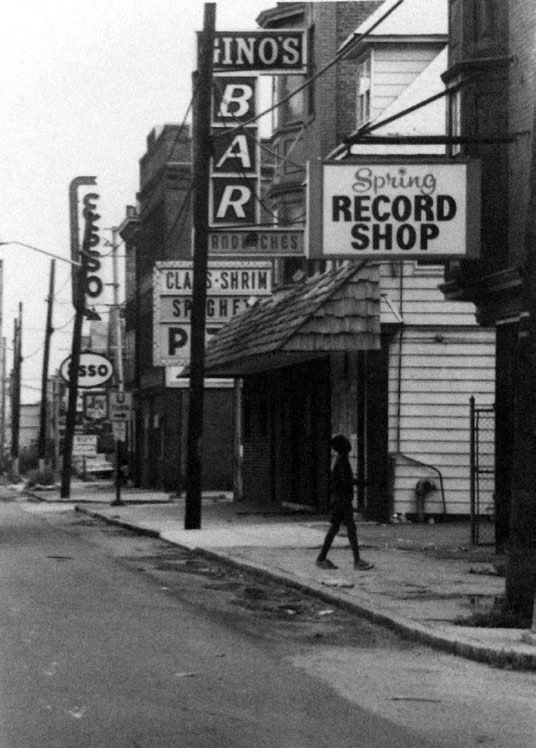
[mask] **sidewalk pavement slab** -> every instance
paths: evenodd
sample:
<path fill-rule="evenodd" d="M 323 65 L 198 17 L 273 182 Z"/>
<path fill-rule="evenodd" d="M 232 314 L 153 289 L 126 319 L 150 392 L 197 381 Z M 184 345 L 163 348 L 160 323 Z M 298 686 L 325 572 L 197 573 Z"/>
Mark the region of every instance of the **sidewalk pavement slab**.
<path fill-rule="evenodd" d="M 379 525 L 375 523 L 358 523 L 358 534 L 363 557 L 375 565 L 371 571 L 354 571 L 348 540 L 337 535 L 329 557 L 339 568 L 335 570 L 322 570 L 314 565 L 328 524 L 325 518 L 301 512 L 269 512 L 234 501 L 224 491 L 202 496 L 202 530 L 184 530 L 184 499 L 169 495 L 165 502 L 157 500 L 166 494 L 152 492 L 153 498 L 141 503 L 140 498 L 152 493 L 126 489 L 124 493 L 125 505 L 111 506 L 108 500 L 113 493 L 98 493 L 101 503 L 82 501 L 78 495 L 72 505 L 78 511 L 133 530 L 150 534 L 171 543 L 221 560 L 302 590 L 391 627 L 409 637 L 461 656 L 499 666 L 536 670 L 536 638 L 521 629 L 488 628 L 458 625 L 456 620 L 487 609 L 504 594 L 504 579 L 494 572 L 494 564 L 505 563 L 489 549 L 469 547 L 469 523 L 438 523 L 434 525 Z"/>

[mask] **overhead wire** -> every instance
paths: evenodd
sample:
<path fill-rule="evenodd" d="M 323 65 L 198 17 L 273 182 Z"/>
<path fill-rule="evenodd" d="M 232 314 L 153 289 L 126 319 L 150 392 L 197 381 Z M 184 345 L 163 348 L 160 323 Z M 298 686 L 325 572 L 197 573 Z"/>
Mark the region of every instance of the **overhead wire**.
<path fill-rule="evenodd" d="M 213 139 L 222 137 L 230 132 L 244 130 L 247 126 L 256 122 L 263 117 L 281 107 L 299 93 L 308 87 L 346 56 L 351 49 L 369 35 L 378 26 L 397 8 L 405 1 L 398 0 L 363 33 L 355 36 L 345 48 L 334 56 L 325 66 L 308 78 L 299 86 L 284 97 L 246 122 L 242 122 L 231 128 L 222 128 L 221 132 L 212 134 Z M 191 199 L 193 188 L 193 180 L 178 213 L 164 240 L 167 242 L 187 208 Z M 184 128 L 193 103 L 192 97 L 173 143 L 168 153 L 167 161 L 175 147 Z M 277 220 L 277 215 L 255 194 L 255 198 L 268 213 Z M 270 224 L 253 224 L 257 227 L 264 225 L 274 226 Z M 183 226 L 179 235 L 182 236 Z M 305 127 L 298 136 L 302 134 Z"/>
<path fill-rule="evenodd" d="M 289 101 L 299 93 L 307 88 L 336 64 L 347 56 L 349 51 L 369 35 L 392 13 L 405 1 L 403 0 L 398 0 L 393 5 L 364 32 L 358 35 L 354 33 L 354 37 L 344 49 L 336 54 L 324 67 L 305 80 L 303 84 L 299 86 L 274 104 L 240 125 L 242 127 L 252 124 Z M 239 127 L 227 128 L 214 137 L 222 137 L 232 131 L 239 129 Z"/>
<path fill-rule="evenodd" d="M 178 142 L 180 137 L 186 126 L 186 122 L 192 108 L 193 104 L 193 96 L 192 96 L 189 103 L 182 120 L 174 140 L 169 149 L 167 155 L 165 159 L 165 163 L 169 162 L 172 154 Z M 143 214 L 139 217 L 142 218 Z M 173 225 L 172 231 L 174 227 Z"/>

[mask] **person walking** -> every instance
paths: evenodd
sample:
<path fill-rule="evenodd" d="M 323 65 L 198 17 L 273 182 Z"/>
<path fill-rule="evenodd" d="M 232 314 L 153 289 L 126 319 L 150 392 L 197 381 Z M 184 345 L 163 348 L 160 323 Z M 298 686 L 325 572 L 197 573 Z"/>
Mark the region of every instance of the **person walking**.
<path fill-rule="evenodd" d="M 331 447 L 337 454 L 330 478 L 330 504 L 332 511 L 329 528 L 319 555 L 316 561 L 318 567 L 326 569 L 335 569 L 339 568 L 326 557 L 339 530 L 342 523 L 346 526 L 349 540 L 354 559 L 354 569 L 365 570 L 373 568 L 372 564 L 360 558 L 356 527 L 353 514 L 353 475 L 348 456 L 351 450 L 351 445 L 347 437 L 342 434 L 335 434 L 331 440 Z"/>

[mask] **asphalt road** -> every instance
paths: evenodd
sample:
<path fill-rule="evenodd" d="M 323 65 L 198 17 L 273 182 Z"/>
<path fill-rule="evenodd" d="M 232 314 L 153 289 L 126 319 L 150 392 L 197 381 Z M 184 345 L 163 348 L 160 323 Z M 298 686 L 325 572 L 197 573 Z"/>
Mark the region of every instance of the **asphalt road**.
<path fill-rule="evenodd" d="M 280 650 L 267 640 L 231 626 L 172 592 L 130 555 L 128 564 L 121 560 L 116 548 L 124 542 L 137 544 L 137 555 L 147 563 L 147 543 L 152 541 L 119 533 L 103 542 L 96 541 L 96 532 L 73 521 L 54 521 L 54 515 L 28 514 L 19 503 L 0 503 L 0 668 L 0 748 L 77 748 L 81 746 L 115 748 L 227 748 L 312 748 L 323 746 L 393 747 L 429 745 L 415 736 L 353 704 L 328 685 L 288 663 L 286 645 Z"/>
<path fill-rule="evenodd" d="M 302 748 L 355 746 L 465 748 L 472 746 L 532 748 L 536 737 L 536 677 L 534 673 L 503 670 L 451 656 L 402 639 L 394 633 L 308 595 L 153 538 L 143 537 L 72 511 L 72 507 L 15 501 L 3 503 L 0 497 L 0 748 L 157 747 L 197 748 L 203 746 Z"/>

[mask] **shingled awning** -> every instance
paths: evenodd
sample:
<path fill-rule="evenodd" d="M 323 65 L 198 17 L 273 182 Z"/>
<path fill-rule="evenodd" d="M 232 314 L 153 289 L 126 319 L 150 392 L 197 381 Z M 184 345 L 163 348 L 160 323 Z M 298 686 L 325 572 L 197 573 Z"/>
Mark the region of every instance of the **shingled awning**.
<path fill-rule="evenodd" d="M 205 365 L 206 374 L 210 376 L 240 376 L 324 356 L 331 352 L 380 349 L 380 297 L 378 268 L 364 263 L 346 263 L 320 275 L 313 276 L 295 284 L 277 289 L 272 296 L 259 302 L 230 321 L 211 339 L 206 350 Z"/>

